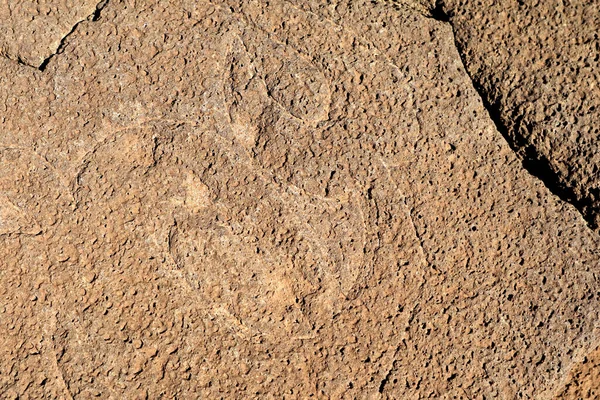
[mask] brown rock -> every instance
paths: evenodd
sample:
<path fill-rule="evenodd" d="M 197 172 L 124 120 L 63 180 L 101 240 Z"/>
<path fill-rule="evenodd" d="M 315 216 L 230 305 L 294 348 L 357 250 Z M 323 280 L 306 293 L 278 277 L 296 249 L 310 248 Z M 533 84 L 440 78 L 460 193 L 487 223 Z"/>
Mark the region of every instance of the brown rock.
<path fill-rule="evenodd" d="M 600 350 L 596 349 L 589 354 L 580 362 L 573 366 L 561 388 L 555 397 L 557 399 L 592 399 L 600 397 Z"/>
<path fill-rule="evenodd" d="M 473 79 L 498 127 L 508 138 L 530 172 L 543 179 L 553 191 L 576 206 L 595 229 L 600 225 L 600 157 L 598 119 L 600 115 L 600 43 L 598 33 L 600 29 L 600 2 L 584 0 L 515 1 L 501 0 L 445 0 L 442 7 L 454 29 L 457 43 L 469 74 Z"/>
<path fill-rule="evenodd" d="M 501 397 L 546 398 L 560 392 L 580 361 L 597 347 L 599 239 L 572 205 L 561 200 L 527 171 L 496 128 L 464 68 L 450 26 L 406 7 L 392 8 L 361 1 L 329 3 L 314 1 L 114 1 L 105 5 L 98 19 L 81 21 L 67 38 L 62 52 L 49 60 L 43 72 L 0 58 L 0 92 L 5 99 L 0 147 L 0 185 L 5 201 L 0 209 L 9 221 L 0 233 L 0 352 L 0 394 L 34 398 L 265 398 L 338 398 Z M 47 293 L 32 303 L 31 294 Z"/>
<path fill-rule="evenodd" d="M 0 53 L 11 59 L 37 68 L 43 65 L 44 61 L 59 50 L 65 39 L 81 21 L 94 17 L 94 13 L 103 6 L 106 0 L 102 1 L 92 0 L 76 1 L 70 0 L 32 1 L 8 0 L 0 3 L 0 49 Z"/>

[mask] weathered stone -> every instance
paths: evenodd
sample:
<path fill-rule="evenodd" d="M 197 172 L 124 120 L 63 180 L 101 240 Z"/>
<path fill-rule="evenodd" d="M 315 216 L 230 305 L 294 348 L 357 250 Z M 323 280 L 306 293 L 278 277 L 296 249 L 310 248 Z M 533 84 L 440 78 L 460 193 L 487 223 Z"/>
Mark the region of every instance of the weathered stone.
<path fill-rule="evenodd" d="M 487 104 L 492 116 L 531 172 L 544 180 L 550 188 L 564 199 L 575 204 L 594 229 L 600 225 L 600 133 L 598 126 L 600 111 L 600 5 L 599 1 L 529 0 L 516 1 L 504 0 L 446 0 L 443 7 L 454 29 L 457 42 L 467 69 Z"/>
<path fill-rule="evenodd" d="M 160 398 L 290 398 L 549 397 L 561 392 L 572 371 L 597 347 L 599 239 L 572 205 L 561 200 L 526 170 L 494 125 L 459 56 L 451 26 L 403 6 L 396 9 L 361 1 L 329 3 L 317 1 L 109 1 L 98 19 L 80 22 L 61 51 L 40 71 L 0 58 L 0 92 L 4 98 L 0 144 L 0 217 L 7 220 L 0 232 L 0 326 L 0 394 L 34 398 Z"/>
<path fill-rule="evenodd" d="M 39 0 L 33 1 L 11 0 L 0 1 L 0 53 L 13 60 L 38 68 L 53 54 L 57 51 L 65 38 L 73 30 L 76 25 L 87 18 L 92 18 L 94 14 L 106 1 L 90 0 Z"/>

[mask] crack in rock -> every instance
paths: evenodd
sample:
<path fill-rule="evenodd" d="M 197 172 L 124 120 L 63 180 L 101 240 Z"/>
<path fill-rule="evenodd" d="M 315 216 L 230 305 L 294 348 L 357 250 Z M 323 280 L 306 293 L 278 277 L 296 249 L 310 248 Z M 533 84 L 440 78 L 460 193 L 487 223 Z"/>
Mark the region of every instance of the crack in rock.
<path fill-rule="evenodd" d="M 498 101 L 494 101 L 492 93 L 482 85 L 480 81 L 469 72 L 466 50 L 457 40 L 455 27 L 452 20 L 453 14 L 447 10 L 444 0 L 437 0 L 432 4 L 425 4 L 428 0 L 373 0 L 374 4 L 381 3 L 392 6 L 397 9 L 402 8 L 408 8 L 434 20 L 449 24 L 452 30 L 454 45 L 460 57 L 464 69 L 489 116 L 498 131 L 504 138 L 511 149 L 521 161 L 523 167 L 528 173 L 541 181 L 550 192 L 562 200 L 574 206 L 592 230 L 598 230 L 599 226 L 595 214 L 598 207 L 590 197 L 578 196 L 574 188 L 564 183 L 558 173 L 552 168 L 550 160 L 524 137 L 520 132 L 523 126 L 530 131 L 531 127 L 524 124 L 522 115 L 513 115 L 513 123 L 506 123 L 501 112 L 501 106 Z"/>
<path fill-rule="evenodd" d="M 83 19 L 77 22 L 73 25 L 71 30 L 65 35 L 61 39 L 59 44 L 56 50 L 42 61 L 38 66 L 34 65 L 26 61 L 20 57 L 16 60 L 19 64 L 28 66 L 39 70 L 43 72 L 47 67 L 52 58 L 58 54 L 62 53 L 66 45 L 67 40 L 75 31 L 80 24 L 85 21 L 96 21 L 100 18 L 100 14 L 104 7 L 108 4 L 108 0 L 101 0 L 96 6 L 94 12 Z"/>

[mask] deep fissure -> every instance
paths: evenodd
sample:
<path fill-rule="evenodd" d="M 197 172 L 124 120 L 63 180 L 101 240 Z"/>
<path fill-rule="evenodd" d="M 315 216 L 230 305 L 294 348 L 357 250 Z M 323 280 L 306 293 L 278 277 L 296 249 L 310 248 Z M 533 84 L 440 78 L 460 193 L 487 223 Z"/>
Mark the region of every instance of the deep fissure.
<path fill-rule="evenodd" d="M 552 168 L 549 160 L 527 141 L 525 137 L 519 134 L 522 122 L 522 118 L 517 117 L 512 127 L 505 123 L 502 117 L 499 104 L 491 100 L 491 96 L 481 83 L 469 73 L 464 50 L 457 39 L 455 29 L 452 23 L 452 14 L 447 11 L 443 0 L 437 0 L 428 17 L 449 24 L 452 30 L 453 40 L 464 69 L 488 114 L 497 129 L 505 139 L 511 149 L 521 161 L 523 167 L 528 173 L 541 181 L 549 191 L 562 200 L 571 204 L 577 209 L 591 229 L 597 230 L 599 226 L 595 223 L 593 214 L 594 202 L 588 198 L 579 198 L 576 194 L 574 189 L 562 183 L 560 177 Z M 524 127 L 530 130 L 531 127 Z"/>
<path fill-rule="evenodd" d="M 72 29 L 62 38 L 56 51 L 44 59 L 37 69 L 41 71 L 45 71 L 49 63 L 54 56 L 63 52 L 67 42 L 67 40 L 75 31 L 80 24 L 85 21 L 96 21 L 100 18 L 100 14 L 103 8 L 108 4 L 108 0 L 102 0 L 97 4 L 93 13 L 86 18 L 80 21 L 73 25 Z M 25 63 L 19 60 L 21 64 L 25 64 Z M 32 65 L 26 64 L 27 65 L 31 66 Z"/>
<path fill-rule="evenodd" d="M 519 134 L 522 123 L 522 118 L 516 117 L 512 127 L 504 122 L 500 110 L 500 106 L 494 101 L 486 88 L 475 78 L 469 72 L 464 50 L 457 39 L 455 29 L 452 23 L 452 13 L 447 11 L 446 6 L 443 0 L 437 0 L 426 17 L 449 24 L 452 30 L 453 40 L 464 69 L 488 114 L 497 129 L 521 161 L 523 167 L 527 172 L 541 181 L 548 189 L 552 193 L 562 200 L 571 204 L 578 210 L 591 229 L 597 230 L 598 226 L 594 220 L 594 211 L 598 208 L 590 197 L 578 197 L 573 188 L 561 182 L 559 175 L 552 169 L 550 161 L 526 140 L 524 136 Z M 20 59 L 15 60 L 20 64 L 36 68 L 41 71 L 45 71 L 50 61 L 58 54 L 62 53 L 67 43 L 67 39 L 72 35 L 80 24 L 85 21 L 97 21 L 100 17 L 101 12 L 110 0 L 102 0 L 97 4 L 93 13 L 86 18 L 74 24 L 71 30 L 62 38 L 56 51 L 43 60 L 37 68 Z"/>
<path fill-rule="evenodd" d="M 93 13 L 89 16 L 73 25 L 72 29 L 62 38 L 58 47 L 56 51 L 49 56 L 42 62 L 38 68 L 42 73 L 46 69 L 48 64 L 55 55 L 62 53 L 66 44 L 67 39 L 70 35 L 74 33 L 78 26 L 83 22 L 89 20 L 96 21 L 100 18 L 100 14 L 103 8 L 108 4 L 108 0 L 102 0 L 97 4 L 95 9 Z"/>

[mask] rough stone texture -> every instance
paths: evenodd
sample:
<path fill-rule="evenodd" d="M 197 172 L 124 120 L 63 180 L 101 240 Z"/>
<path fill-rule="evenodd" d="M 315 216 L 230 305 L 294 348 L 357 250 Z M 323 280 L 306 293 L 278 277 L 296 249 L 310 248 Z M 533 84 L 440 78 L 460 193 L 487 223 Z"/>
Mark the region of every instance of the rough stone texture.
<path fill-rule="evenodd" d="M 381 4 L 395 8 L 397 10 L 404 10 L 415 11 L 420 13 L 426 16 L 431 17 L 437 5 L 435 0 L 372 0 L 372 4 Z"/>
<path fill-rule="evenodd" d="M 2 0 L 0 4 L 0 54 L 37 68 L 49 57 L 57 51 L 64 37 L 68 35 L 76 24 L 92 15 L 97 8 L 98 0 L 37 0 L 33 1 L 13 0 Z"/>
<path fill-rule="evenodd" d="M 597 349 L 586 356 L 582 362 L 575 365 L 569 374 L 563 388 L 559 391 L 555 398 L 558 399 L 594 399 L 600 397 L 600 349 Z"/>
<path fill-rule="evenodd" d="M 0 58 L 0 93 L 3 97 L 0 142 L 0 396 L 8 398 L 442 398 L 550 398 L 571 389 L 585 360 L 598 347 L 600 239 L 571 204 L 562 201 L 526 171 L 495 126 L 462 64 L 450 25 L 409 10 L 376 6 L 367 1 L 330 3 L 315 1 L 113 1 L 108 2 L 97 21 L 82 21 L 43 72 Z"/>
<path fill-rule="evenodd" d="M 442 2 L 444 11 L 448 15 L 469 74 L 478 86 L 493 115 L 531 171 L 541 177 L 564 199 L 574 203 L 593 227 L 598 228 L 600 221 L 600 131 L 598 124 L 600 108 L 600 2 L 596 0 L 446 0 Z"/>

